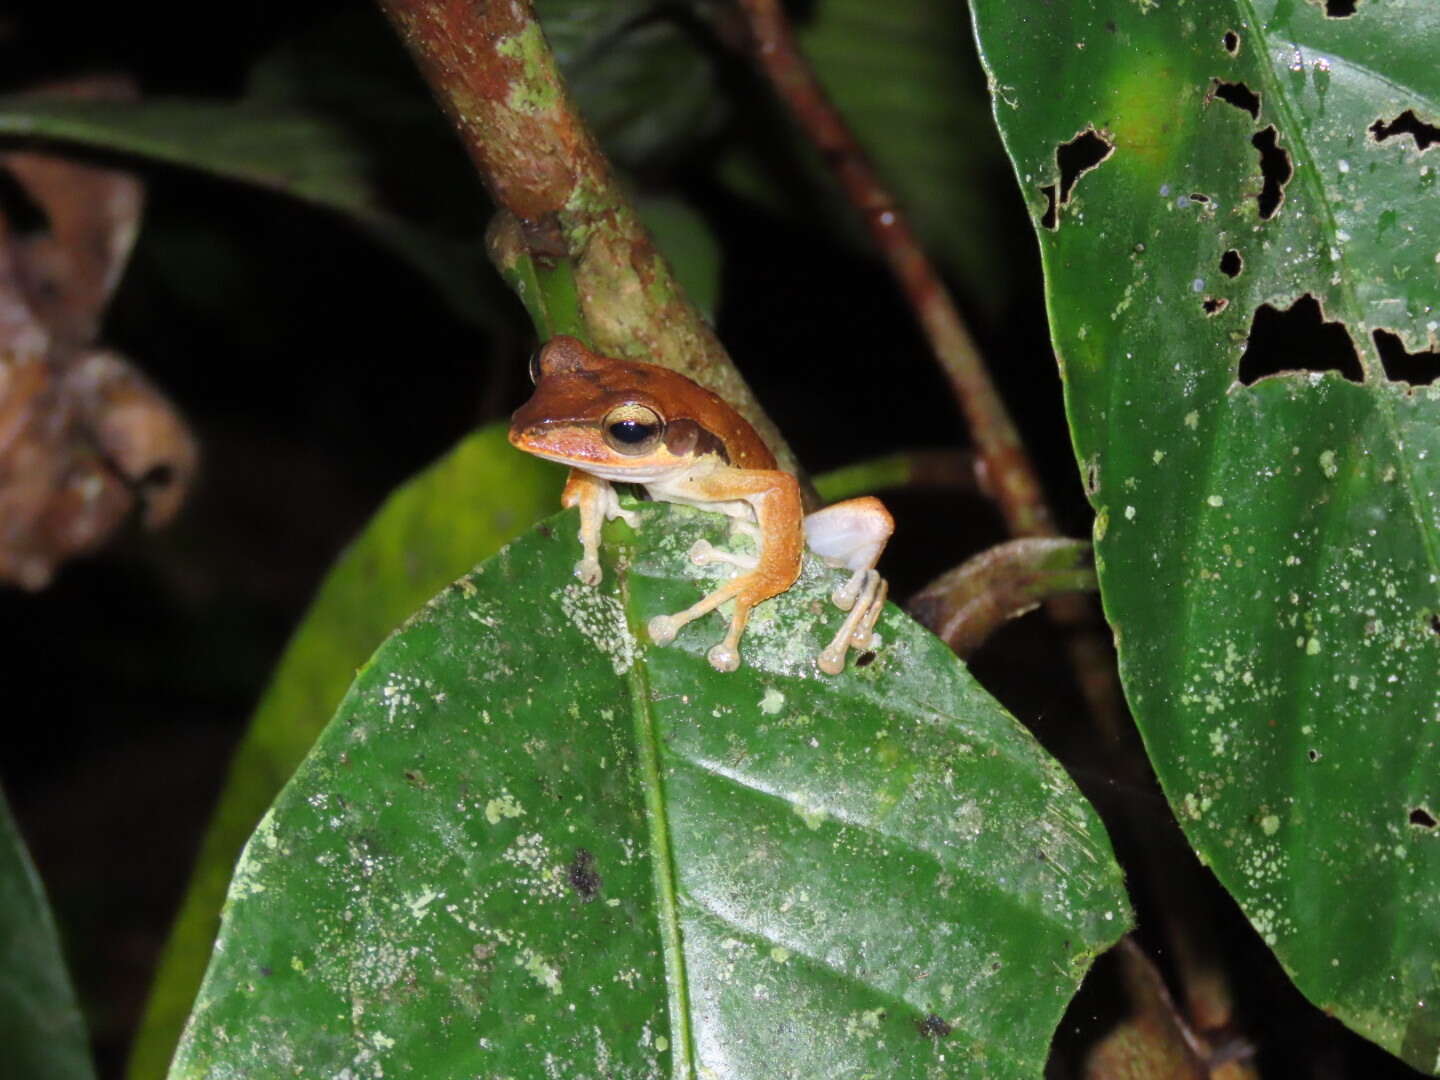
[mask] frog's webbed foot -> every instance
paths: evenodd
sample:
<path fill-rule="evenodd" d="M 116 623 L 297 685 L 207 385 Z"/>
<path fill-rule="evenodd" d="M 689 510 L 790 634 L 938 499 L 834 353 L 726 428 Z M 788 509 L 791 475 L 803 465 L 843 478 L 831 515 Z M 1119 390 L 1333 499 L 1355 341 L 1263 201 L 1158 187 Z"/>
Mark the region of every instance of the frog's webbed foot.
<path fill-rule="evenodd" d="M 843 670 L 849 649 L 869 650 L 879 645 L 874 627 L 883 609 L 888 587 L 874 567 L 893 530 L 893 521 L 882 503 L 869 496 L 835 504 L 805 518 L 805 530 L 808 547 L 834 566 L 844 566 L 852 571 L 850 578 L 830 595 L 837 608 L 848 613 L 839 630 L 817 659 L 817 665 L 825 674 L 837 674 Z"/>
<path fill-rule="evenodd" d="M 872 569 L 857 573 L 846 586 L 836 590 L 832 598 L 840 607 L 837 597 L 849 589 L 849 584 L 860 582 L 858 592 L 849 595 L 848 614 L 831 642 L 818 656 L 817 665 L 823 673 L 834 675 L 844 670 L 848 649 L 852 648 L 862 651 L 877 649 L 881 641 L 874 631 L 888 594 L 888 583 Z"/>

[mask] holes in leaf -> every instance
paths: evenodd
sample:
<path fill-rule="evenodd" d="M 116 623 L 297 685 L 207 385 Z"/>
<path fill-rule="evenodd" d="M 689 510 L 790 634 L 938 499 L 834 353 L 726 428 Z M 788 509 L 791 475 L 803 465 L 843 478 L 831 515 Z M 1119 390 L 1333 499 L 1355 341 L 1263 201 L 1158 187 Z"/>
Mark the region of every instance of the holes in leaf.
<path fill-rule="evenodd" d="M 1249 114 L 1253 120 L 1258 120 L 1260 108 L 1260 95 L 1250 90 L 1243 82 L 1225 82 L 1217 78 L 1212 80 L 1211 97 L 1225 102 Z"/>
<path fill-rule="evenodd" d="M 595 899 L 600 891 L 602 880 L 595 867 L 595 856 L 588 850 L 582 847 L 576 849 L 576 853 L 566 871 L 567 884 L 587 903 Z"/>
<path fill-rule="evenodd" d="M 1410 135 L 1421 152 L 1425 151 L 1432 145 L 1440 141 L 1440 127 L 1420 120 L 1412 110 L 1408 109 L 1387 123 L 1382 119 L 1378 119 L 1367 129 L 1377 143 L 1402 135 Z"/>
<path fill-rule="evenodd" d="M 1356 11 L 1357 0 L 1325 0 L 1325 13 L 1328 18 L 1344 18 L 1352 16 Z"/>
<path fill-rule="evenodd" d="M 1204 311 L 1207 316 L 1213 316 L 1218 314 L 1224 310 L 1228 305 L 1229 301 L 1225 298 L 1206 298 L 1203 302 L 1202 306 Z"/>
<path fill-rule="evenodd" d="M 1312 748 L 1307 751 L 1306 755 L 1309 761 L 1313 763 L 1319 761 L 1322 755 L 1318 750 Z"/>
<path fill-rule="evenodd" d="M 1227 30 L 1222 38 L 1222 44 L 1226 52 L 1232 56 L 1237 56 L 1240 48 L 1241 40 L 1240 35 L 1232 30 Z"/>
<path fill-rule="evenodd" d="M 1240 274 L 1243 268 L 1243 260 L 1237 249 L 1230 249 L 1222 254 L 1219 265 L 1221 272 L 1230 278 L 1235 278 Z"/>
<path fill-rule="evenodd" d="M 1278 132 L 1273 124 L 1253 136 L 1251 141 L 1260 153 L 1260 167 L 1264 181 L 1262 189 L 1257 198 L 1260 220 L 1269 220 L 1276 214 L 1283 200 L 1285 187 L 1293 176 L 1294 171 L 1289 153 L 1278 146 Z"/>
<path fill-rule="evenodd" d="M 1244 385 L 1251 385 L 1261 378 L 1296 371 L 1335 371 L 1352 382 L 1363 383 L 1363 369 L 1348 331 L 1342 323 L 1325 321 L 1319 304 L 1312 295 L 1306 294 L 1283 312 L 1268 304 L 1260 305 L 1253 318 L 1245 350 L 1239 362 L 1238 379 Z"/>
<path fill-rule="evenodd" d="M 1188 197 L 1191 202 L 1202 204 L 1208 204 L 1210 201 L 1210 197 L 1202 193 L 1191 193 Z"/>
<path fill-rule="evenodd" d="M 948 1036 L 953 1030 L 952 1026 L 937 1014 L 931 1014 L 916 1023 L 916 1027 L 921 1036 L 933 1039 L 938 1039 Z"/>
<path fill-rule="evenodd" d="M 1088 127 L 1073 139 L 1057 147 L 1056 158 L 1060 178 L 1058 185 L 1047 185 L 1041 188 L 1047 199 L 1047 208 L 1041 220 L 1042 227 L 1052 230 L 1058 228 L 1060 208 L 1067 204 L 1080 177 L 1103 162 L 1113 152 L 1114 146 L 1096 133 L 1093 127 Z"/>
<path fill-rule="evenodd" d="M 1383 329 L 1376 329 L 1372 335 L 1385 374 L 1388 379 L 1413 385 L 1430 385 L 1440 374 L 1440 354 L 1433 350 L 1409 353 L 1399 335 Z"/>
<path fill-rule="evenodd" d="M 1409 813 L 1408 820 L 1411 825 L 1426 829 L 1434 829 L 1440 823 L 1431 812 L 1424 806 L 1414 807 Z"/>
<path fill-rule="evenodd" d="M 1431 614 L 1428 619 L 1429 627 L 1435 634 L 1440 635 L 1440 614 Z"/>

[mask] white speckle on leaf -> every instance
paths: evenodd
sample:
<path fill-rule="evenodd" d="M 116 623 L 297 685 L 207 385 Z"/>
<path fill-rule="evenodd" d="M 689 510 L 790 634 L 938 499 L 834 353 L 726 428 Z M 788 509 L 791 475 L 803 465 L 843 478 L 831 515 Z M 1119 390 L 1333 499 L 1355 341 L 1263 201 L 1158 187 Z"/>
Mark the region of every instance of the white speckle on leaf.
<path fill-rule="evenodd" d="M 524 815 L 525 811 L 522 805 L 506 790 L 499 797 L 489 800 L 486 805 L 484 813 L 487 821 L 492 825 L 498 824 L 503 818 L 514 818 Z"/>
<path fill-rule="evenodd" d="M 801 818 L 809 829 L 818 830 L 828 817 L 828 812 L 822 807 L 812 807 L 801 804 L 794 804 L 792 808 L 794 813 Z"/>
<path fill-rule="evenodd" d="M 633 664 L 635 655 L 635 641 L 628 628 L 622 606 L 618 599 L 595 588 L 572 582 L 559 591 L 559 605 L 566 618 L 601 652 L 610 656 L 615 675 L 625 674 Z"/>
<path fill-rule="evenodd" d="M 424 916 L 427 907 L 435 900 L 441 898 L 444 894 L 431 889 L 427 889 L 413 898 L 407 898 L 406 905 L 409 909 L 412 917 L 418 919 Z"/>
<path fill-rule="evenodd" d="M 775 687 L 767 687 L 766 691 L 759 703 L 760 710 L 767 715 L 776 715 L 783 709 L 785 702 L 785 695 Z"/>
<path fill-rule="evenodd" d="M 527 947 L 521 950 L 515 958 L 516 965 L 523 967 L 528 974 L 553 994 L 558 995 L 561 991 L 561 982 L 558 968 L 548 961 L 540 954 Z"/>

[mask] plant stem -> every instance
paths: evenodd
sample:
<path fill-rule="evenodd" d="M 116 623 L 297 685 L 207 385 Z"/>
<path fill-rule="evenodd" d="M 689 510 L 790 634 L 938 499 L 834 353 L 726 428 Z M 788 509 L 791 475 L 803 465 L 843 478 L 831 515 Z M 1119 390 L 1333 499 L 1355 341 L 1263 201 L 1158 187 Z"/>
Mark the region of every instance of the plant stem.
<path fill-rule="evenodd" d="M 786 469 L 796 469 L 794 457 L 730 361 L 713 330 L 686 296 L 634 211 L 568 93 L 529 0 L 380 0 L 380 6 L 398 31 L 444 111 L 449 116 L 498 207 L 518 219 L 527 254 L 538 261 L 566 259 L 573 263 L 573 280 L 590 341 L 610 355 L 650 360 L 681 372 L 721 394 L 754 426 Z"/>
<path fill-rule="evenodd" d="M 798 124 L 836 174 L 850 201 L 859 211 L 875 243 L 904 292 L 930 342 L 968 424 L 984 469 L 984 486 L 998 504 L 1013 536 L 1054 536 L 1056 530 L 1040 484 L 1019 435 L 985 369 L 978 350 L 936 270 L 918 242 L 906 218 L 800 52 L 778 0 L 738 0 L 749 22 L 755 59 Z"/>

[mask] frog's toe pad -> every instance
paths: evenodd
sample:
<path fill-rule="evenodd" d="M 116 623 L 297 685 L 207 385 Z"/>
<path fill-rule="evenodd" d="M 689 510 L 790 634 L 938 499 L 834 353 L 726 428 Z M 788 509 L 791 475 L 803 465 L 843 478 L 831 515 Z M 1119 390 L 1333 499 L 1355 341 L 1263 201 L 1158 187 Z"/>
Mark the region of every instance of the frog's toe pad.
<path fill-rule="evenodd" d="M 674 641 L 681 625 L 672 615 L 660 615 L 652 618 L 647 625 L 647 631 L 651 639 L 656 645 L 665 646 Z"/>
<path fill-rule="evenodd" d="M 844 669 L 849 644 L 847 640 L 830 645 L 817 656 L 817 667 L 824 673 L 828 675 L 839 675 Z"/>
<path fill-rule="evenodd" d="M 585 558 L 575 564 L 574 571 L 575 575 L 584 584 L 590 586 L 598 585 L 602 578 L 602 570 L 598 559 Z"/>
<path fill-rule="evenodd" d="M 738 649 L 732 647 L 723 642 L 712 647 L 707 653 L 707 657 L 712 667 L 721 672 L 732 672 L 738 669 L 741 659 Z"/>

